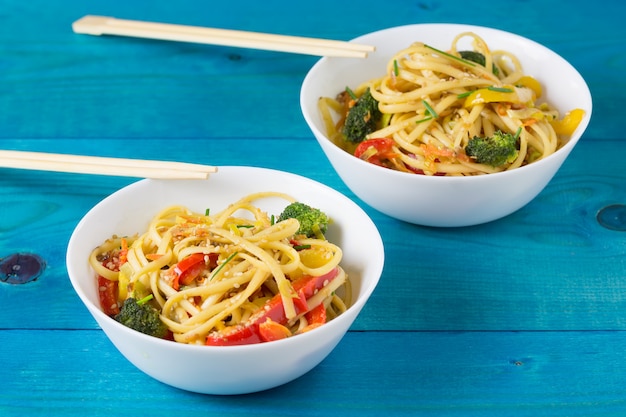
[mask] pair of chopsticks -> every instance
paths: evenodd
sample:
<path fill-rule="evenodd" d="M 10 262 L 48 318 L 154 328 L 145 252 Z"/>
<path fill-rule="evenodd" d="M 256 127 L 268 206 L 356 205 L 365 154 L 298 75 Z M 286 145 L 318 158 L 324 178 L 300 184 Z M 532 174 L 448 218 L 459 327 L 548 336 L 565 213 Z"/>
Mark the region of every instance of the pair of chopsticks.
<path fill-rule="evenodd" d="M 197 164 L 165 161 L 145 160 L 75 155 L 20 151 L 0 150 L 0 167 L 47 171 L 132 177 L 162 179 L 207 179 L 211 173 L 217 172 L 217 167 Z"/>
<path fill-rule="evenodd" d="M 342 41 L 242 31 L 150 22 L 120 19 L 102 16 L 86 15 L 72 24 L 73 31 L 80 34 L 99 35 L 111 35 L 197 43 L 276 51 L 322 56 L 365 58 L 369 52 L 373 52 L 376 47 Z"/>

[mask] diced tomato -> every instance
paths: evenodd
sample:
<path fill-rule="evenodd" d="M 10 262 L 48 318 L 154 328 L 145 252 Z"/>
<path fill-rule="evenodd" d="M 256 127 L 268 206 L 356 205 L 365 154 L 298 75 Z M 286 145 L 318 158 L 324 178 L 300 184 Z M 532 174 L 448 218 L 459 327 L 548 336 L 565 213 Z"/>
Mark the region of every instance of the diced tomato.
<path fill-rule="evenodd" d="M 379 166 L 390 167 L 390 161 L 399 156 L 392 148 L 395 143 L 392 139 L 386 138 L 375 138 L 371 139 L 365 140 L 358 145 L 355 150 L 354 156 L 363 160 Z"/>
<path fill-rule="evenodd" d="M 107 279 L 101 276 L 98 276 L 98 293 L 100 304 L 105 314 L 112 316 L 119 314 L 119 307 L 117 303 L 118 293 L 118 282 Z"/>
<path fill-rule="evenodd" d="M 275 322 L 268 318 L 266 321 L 259 324 L 259 335 L 261 340 L 265 342 L 277 340 L 284 339 L 292 335 L 291 331 L 286 327 L 279 323 Z"/>

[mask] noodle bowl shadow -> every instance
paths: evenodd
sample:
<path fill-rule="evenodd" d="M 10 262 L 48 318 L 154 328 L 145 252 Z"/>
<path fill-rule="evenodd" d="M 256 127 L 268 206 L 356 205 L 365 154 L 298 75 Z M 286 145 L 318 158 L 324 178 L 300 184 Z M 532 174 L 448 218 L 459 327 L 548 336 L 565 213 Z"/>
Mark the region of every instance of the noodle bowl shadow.
<path fill-rule="evenodd" d="M 321 59 L 310 69 L 303 82 L 300 95 L 300 104 L 304 118 L 332 166 L 348 188 L 367 204 L 385 214 L 403 221 L 426 226 L 451 227 L 477 225 L 504 217 L 524 207 L 544 189 L 560 168 L 588 126 L 592 111 L 592 100 L 588 86 L 576 69 L 556 53 L 533 41 L 514 34 L 490 28 L 457 24 L 415 24 L 378 31 L 355 38 L 353 42 L 375 46 L 377 50 L 364 59 L 326 57 Z M 395 53 L 407 47 L 413 42 L 422 42 L 445 51 L 449 48 L 455 36 L 463 32 L 473 32 L 484 39 L 491 50 L 504 49 L 519 57 L 524 73 L 536 78 L 543 85 L 544 95 L 540 101 L 548 101 L 558 109 L 561 117 L 568 111 L 577 108 L 585 110 L 585 116 L 569 140 L 553 154 L 539 161 L 508 171 L 484 175 L 459 177 L 416 175 L 380 167 L 359 159 L 336 146 L 327 136 L 317 104 L 319 97 L 334 97 L 347 87 L 355 87 L 363 82 L 380 76 L 385 72 L 386 64 Z"/>
<path fill-rule="evenodd" d="M 363 210 L 349 199 L 331 188 L 306 178 L 284 172 L 252 167 L 220 167 L 218 172 L 206 180 L 141 180 L 114 193 L 97 204 L 80 220 L 69 241 L 66 260 L 69 277 L 75 291 L 95 320 L 122 355 L 143 372 L 164 383 L 188 391 L 209 394 L 242 394 L 266 390 L 289 382 L 301 376 L 313 368 L 329 355 L 346 333 L 377 286 L 384 265 L 384 249 L 381 237 L 375 225 Z M 169 205 L 180 204 L 203 213 L 206 208 L 221 210 L 246 195 L 262 191 L 276 191 L 286 193 L 327 213 L 332 220 L 327 233 L 328 240 L 337 244 L 343 251 L 342 266 L 349 275 L 352 286 L 352 303 L 344 313 L 320 327 L 303 334 L 274 342 L 237 346 L 203 346 L 182 344 L 145 335 L 126 327 L 104 314 L 99 305 L 96 278 L 88 263 L 88 257 L 92 250 L 114 234 L 121 236 L 144 232 L 154 214 Z M 286 204 L 283 199 L 258 200 L 255 205 L 271 213 L 280 213 Z"/>

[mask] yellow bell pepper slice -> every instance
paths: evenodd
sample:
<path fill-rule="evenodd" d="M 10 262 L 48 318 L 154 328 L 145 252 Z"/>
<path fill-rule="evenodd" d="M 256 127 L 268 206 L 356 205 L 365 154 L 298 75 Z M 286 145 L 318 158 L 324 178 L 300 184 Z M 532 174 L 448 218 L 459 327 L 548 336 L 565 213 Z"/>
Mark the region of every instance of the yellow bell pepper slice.
<path fill-rule="evenodd" d="M 496 88 L 492 87 L 477 89 L 467 96 L 463 106 L 467 108 L 479 104 L 497 102 L 502 102 L 519 103 L 519 97 L 512 86 L 507 86 L 503 88 Z"/>
<path fill-rule="evenodd" d="M 529 88 L 535 93 L 536 98 L 540 98 L 542 95 L 542 87 L 538 80 L 537 80 L 530 76 L 523 76 L 517 81 L 517 85 Z"/>
<path fill-rule="evenodd" d="M 124 263 L 120 268 L 118 276 L 118 301 L 123 302 L 128 296 L 128 288 L 130 281 L 130 276 L 132 273 L 132 266 L 128 263 Z"/>
<path fill-rule="evenodd" d="M 554 129 L 557 135 L 564 135 L 568 136 L 572 135 L 582 120 L 585 114 L 585 111 L 581 109 L 575 109 L 565 114 L 564 118 L 560 120 L 554 120 L 550 121 L 550 123 Z"/>

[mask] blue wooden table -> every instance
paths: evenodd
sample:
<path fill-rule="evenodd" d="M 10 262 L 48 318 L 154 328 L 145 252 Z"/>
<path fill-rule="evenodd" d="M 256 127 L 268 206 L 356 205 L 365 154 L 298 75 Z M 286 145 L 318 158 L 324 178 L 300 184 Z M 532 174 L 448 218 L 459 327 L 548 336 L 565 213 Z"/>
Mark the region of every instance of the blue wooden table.
<path fill-rule="evenodd" d="M 5 0 L 0 3 L 0 148 L 181 161 L 221 165 L 257 165 L 303 174 L 335 188 L 358 201 L 377 223 L 385 242 L 387 263 L 379 286 L 347 336 L 324 362 L 300 379 L 273 390 L 242 396 L 208 396 L 179 391 L 145 376 L 119 354 L 96 325 L 71 288 L 63 259 L 70 234 L 83 214 L 106 195 L 136 180 L 129 178 L 0 169 L 0 257 L 4 263 L 15 254 L 37 254 L 46 265 L 41 277 L 24 284 L 0 283 L 0 416 L 97 415 L 341 416 L 420 415 L 445 416 L 625 416 L 626 407 L 626 239 L 624 210 L 608 216 L 614 228 L 599 223 L 597 214 L 607 207 L 626 204 L 626 134 L 623 126 L 626 85 L 626 7 L 623 2 L 543 1 L 397 1 L 390 3 L 365 0 L 356 3 L 321 0 L 312 3 L 240 1 L 224 2 L 133 0 L 67 0 L 60 2 Z M 588 82 L 594 99 L 594 114 L 589 129 L 553 181 L 532 203 L 507 218 L 477 227 L 445 229 L 414 226 L 387 217 L 360 203 L 334 173 L 299 113 L 299 87 L 316 57 L 257 50 L 112 37 L 96 37 L 72 34 L 71 23 L 86 14 L 347 40 L 369 31 L 402 24 L 437 22 L 478 24 L 513 31 L 547 45 L 572 63 Z"/>

